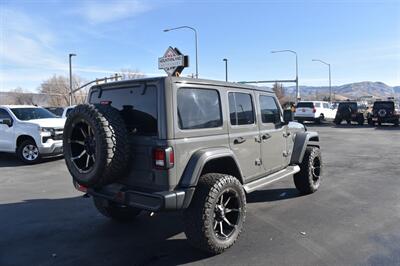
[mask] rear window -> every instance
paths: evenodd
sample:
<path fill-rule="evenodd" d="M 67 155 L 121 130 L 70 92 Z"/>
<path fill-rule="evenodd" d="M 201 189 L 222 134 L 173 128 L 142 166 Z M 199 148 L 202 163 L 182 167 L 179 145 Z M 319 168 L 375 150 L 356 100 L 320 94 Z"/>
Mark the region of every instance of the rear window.
<path fill-rule="evenodd" d="M 374 108 L 381 108 L 394 109 L 394 102 L 375 102 L 374 104 Z"/>
<path fill-rule="evenodd" d="M 297 108 L 314 108 L 314 104 L 311 102 L 300 102 L 297 104 Z"/>
<path fill-rule="evenodd" d="M 115 88 L 111 89 L 103 88 L 100 99 L 98 90 L 92 93 L 89 102 L 93 104 L 98 104 L 104 101 L 110 101 L 112 107 L 118 109 L 130 133 L 137 135 L 156 136 L 158 132 L 157 123 L 157 88 L 154 86 L 136 85 L 131 87 Z"/>
<path fill-rule="evenodd" d="M 321 104 L 319 103 L 315 103 L 315 107 L 320 108 L 321 106 Z"/>
<path fill-rule="evenodd" d="M 340 111 L 350 108 L 352 110 L 357 110 L 357 103 L 355 102 L 350 102 L 346 103 L 340 103 L 338 107 L 339 112 Z"/>
<path fill-rule="evenodd" d="M 188 88 L 180 88 L 177 93 L 178 119 L 179 129 L 190 129 L 213 128 L 222 126 L 221 104 L 219 94 L 217 90 L 210 89 Z"/>

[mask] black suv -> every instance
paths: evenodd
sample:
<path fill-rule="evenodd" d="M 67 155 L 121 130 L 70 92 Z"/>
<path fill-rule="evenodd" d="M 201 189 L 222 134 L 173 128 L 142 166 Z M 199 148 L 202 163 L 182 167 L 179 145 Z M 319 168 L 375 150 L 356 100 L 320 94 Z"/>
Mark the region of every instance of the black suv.
<path fill-rule="evenodd" d="M 373 106 L 372 113 L 370 118 L 372 122 L 373 126 L 374 125 L 378 124 L 379 126 L 383 123 L 391 123 L 395 125 L 395 126 L 399 126 L 399 121 L 400 111 L 397 106 L 396 106 L 394 101 L 376 101 Z"/>
<path fill-rule="evenodd" d="M 360 125 L 363 125 L 365 120 L 365 115 L 367 108 L 366 106 L 354 101 L 348 101 L 344 102 L 339 103 L 337 112 L 335 117 L 334 122 L 336 125 L 340 125 L 342 121 L 346 121 L 348 123 L 346 124 L 351 124 L 352 121 L 356 122 Z"/>

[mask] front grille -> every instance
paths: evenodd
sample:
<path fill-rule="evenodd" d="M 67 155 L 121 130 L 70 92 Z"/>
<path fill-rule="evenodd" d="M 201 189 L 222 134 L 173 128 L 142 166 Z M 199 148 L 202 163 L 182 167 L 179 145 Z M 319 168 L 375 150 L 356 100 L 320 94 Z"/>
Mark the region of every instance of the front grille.
<path fill-rule="evenodd" d="M 50 139 L 55 140 L 63 140 L 63 129 L 55 129 L 52 133 L 52 135 L 51 136 L 47 136 L 42 138 L 42 142 L 45 143 Z"/>

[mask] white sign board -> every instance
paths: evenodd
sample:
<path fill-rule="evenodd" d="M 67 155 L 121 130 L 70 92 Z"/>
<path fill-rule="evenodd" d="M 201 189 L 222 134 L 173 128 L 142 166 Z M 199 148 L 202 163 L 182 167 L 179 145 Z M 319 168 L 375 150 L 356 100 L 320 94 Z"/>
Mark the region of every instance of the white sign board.
<path fill-rule="evenodd" d="M 179 54 L 171 47 L 169 47 L 165 53 L 164 56 L 159 58 L 158 61 L 158 68 L 160 69 L 164 69 L 167 73 L 168 75 L 172 75 L 179 67 L 183 67 L 185 63 L 185 59 L 184 55 Z"/>

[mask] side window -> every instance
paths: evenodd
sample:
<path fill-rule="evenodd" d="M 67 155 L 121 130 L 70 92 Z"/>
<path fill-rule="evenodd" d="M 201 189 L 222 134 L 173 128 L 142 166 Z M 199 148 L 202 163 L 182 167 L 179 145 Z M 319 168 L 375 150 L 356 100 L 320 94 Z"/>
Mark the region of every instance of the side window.
<path fill-rule="evenodd" d="M 180 88 L 177 93 L 178 117 L 180 129 L 190 129 L 213 128 L 222 126 L 222 119 L 220 98 L 217 90 L 210 89 L 186 88 Z"/>
<path fill-rule="evenodd" d="M 255 120 L 254 109 L 251 95 L 246 93 L 231 92 L 228 94 L 229 106 L 230 120 L 232 125 L 241 125 L 254 124 Z"/>
<path fill-rule="evenodd" d="M 0 119 L 11 119 L 11 117 L 9 113 L 5 110 L 4 109 L 0 109 Z"/>
<path fill-rule="evenodd" d="M 328 109 L 329 109 L 329 104 L 327 103 L 323 103 L 323 108 Z"/>
<path fill-rule="evenodd" d="M 261 113 L 261 117 L 262 123 L 271 123 L 276 124 L 280 122 L 281 121 L 280 114 L 280 110 L 276 103 L 276 102 L 273 97 L 269 96 L 261 95 L 259 99 L 260 103 Z"/>
<path fill-rule="evenodd" d="M 321 106 L 321 104 L 319 103 L 314 103 L 314 104 L 316 108 L 320 108 Z"/>

